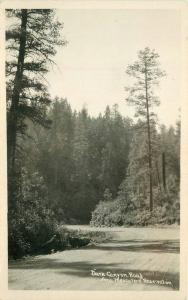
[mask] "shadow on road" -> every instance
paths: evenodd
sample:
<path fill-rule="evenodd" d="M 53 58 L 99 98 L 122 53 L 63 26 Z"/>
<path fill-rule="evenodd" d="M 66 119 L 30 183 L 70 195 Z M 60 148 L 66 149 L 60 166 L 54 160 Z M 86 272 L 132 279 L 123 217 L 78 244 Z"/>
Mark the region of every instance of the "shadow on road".
<path fill-rule="evenodd" d="M 16 261 L 11 261 L 9 264 L 9 269 L 26 270 L 34 269 L 37 270 L 41 270 L 45 269 L 52 270 L 59 274 L 76 277 L 80 277 L 84 278 L 93 277 L 97 278 L 97 276 L 92 276 L 92 270 L 96 270 L 98 272 L 102 272 L 106 274 L 108 271 L 112 273 L 120 274 L 124 273 L 129 274 L 131 271 L 135 274 L 141 274 L 145 279 L 152 280 L 162 280 L 170 282 L 166 285 L 169 289 L 173 289 L 175 290 L 179 289 L 179 273 L 175 272 L 165 272 L 134 269 L 129 262 L 115 263 L 95 263 L 95 262 L 82 260 L 73 262 L 65 262 L 58 258 L 54 258 L 50 255 L 46 256 L 42 255 L 37 257 L 31 257 L 24 259 Z M 121 251 L 155 253 L 179 253 L 179 240 L 156 240 L 150 241 L 140 240 L 112 240 L 104 243 L 92 245 L 92 244 L 77 250 L 77 249 L 71 251 L 81 251 L 90 250 L 87 254 L 88 260 L 89 260 L 89 253 L 91 249 L 103 251 L 109 250 L 112 251 Z M 159 286 L 159 284 L 150 282 L 149 285 L 153 287 L 153 290 L 155 290 L 155 286 Z M 106 278 L 113 281 L 115 278 Z M 66 254 L 66 251 L 61 254 Z"/>
<path fill-rule="evenodd" d="M 72 277 L 92 278 L 94 277 L 101 281 L 101 275 L 92 275 L 94 270 L 96 274 L 104 274 L 103 277 L 114 282 L 114 278 L 117 278 L 117 275 L 112 274 L 119 274 L 121 279 L 127 278 L 120 274 L 127 274 L 128 278 L 127 280 L 130 281 L 136 277 L 133 277 L 142 274 L 140 276 L 146 280 L 148 280 L 151 282 L 145 284 L 152 285 L 154 291 L 156 286 L 160 285 L 151 281 L 156 280 L 154 281 L 160 280 L 159 281 L 163 280 L 168 283 L 162 284 L 170 289 L 177 290 L 179 289 L 179 273 L 173 273 L 154 271 L 143 270 L 135 269 L 131 269 L 129 265 L 126 268 L 126 263 L 122 264 L 113 263 L 109 264 L 101 263 L 96 263 L 92 264 L 92 263 L 88 261 L 68 262 L 61 262 L 58 260 L 54 259 L 50 258 L 40 258 L 39 260 L 21 261 L 17 264 L 10 266 L 10 269 L 43 269 L 56 270 L 56 272 L 63 275 L 67 275 Z M 144 284 L 143 280 L 140 283 Z M 66 289 L 66 287 L 63 288 Z"/>
<path fill-rule="evenodd" d="M 103 244 L 94 245 L 90 245 L 86 248 L 89 249 L 108 250 L 122 251 L 137 252 L 143 252 L 170 253 L 179 253 L 180 251 L 179 240 L 156 240 L 152 241 L 136 240 L 125 240 L 121 241 L 117 240 L 113 240 L 108 242 L 104 242 Z"/>

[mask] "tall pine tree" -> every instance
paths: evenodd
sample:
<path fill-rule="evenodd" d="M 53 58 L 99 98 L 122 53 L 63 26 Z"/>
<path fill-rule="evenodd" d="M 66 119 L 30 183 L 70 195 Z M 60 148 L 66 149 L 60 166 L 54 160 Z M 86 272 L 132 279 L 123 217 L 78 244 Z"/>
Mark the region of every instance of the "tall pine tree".
<path fill-rule="evenodd" d="M 8 122 L 7 126 L 8 146 L 8 158 L 9 168 L 14 169 L 16 153 L 17 135 L 25 133 L 26 126 L 26 119 L 28 118 L 34 122 L 49 127 L 49 121 L 45 116 L 45 108 L 50 102 L 50 97 L 48 93 L 45 78 L 45 74 L 49 71 L 49 66 L 53 61 L 53 57 L 56 53 L 56 46 L 63 46 L 66 42 L 62 40 L 61 35 L 62 24 L 55 19 L 55 12 L 50 9 L 22 9 L 20 10 L 7 10 L 7 15 L 10 19 L 8 28 L 6 32 L 7 48 L 7 60 L 6 64 L 7 86 L 7 96 Z"/>
<path fill-rule="evenodd" d="M 148 145 L 148 156 L 149 178 L 150 202 L 150 210 L 153 211 L 153 193 L 152 158 L 151 133 L 151 124 L 155 122 L 155 115 L 152 109 L 156 106 L 160 104 L 159 100 L 154 94 L 154 87 L 158 85 L 160 77 L 164 76 L 164 72 L 160 70 L 158 60 L 159 56 L 154 50 L 150 50 L 147 46 L 143 51 L 139 51 L 138 56 L 138 60 L 133 63 L 133 64 L 128 66 L 126 71 L 129 76 L 133 77 L 134 81 L 133 85 L 131 87 L 127 87 L 126 90 L 128 93 L 127 102 L 132 105 L 136 107 L 136 112 L 135 116 L 140 118 L 144 120 L 146 124 L 147 139 Z"/>

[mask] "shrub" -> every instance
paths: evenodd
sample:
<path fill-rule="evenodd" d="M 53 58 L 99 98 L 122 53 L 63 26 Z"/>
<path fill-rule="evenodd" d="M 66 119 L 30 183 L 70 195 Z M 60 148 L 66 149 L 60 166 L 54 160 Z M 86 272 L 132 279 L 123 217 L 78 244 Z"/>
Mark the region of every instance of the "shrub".
<path fill-rule="evenodd" d="M 16 200 L 16 207 L 9 209 L 8 217 L 9 221 L 9 231 L 8 229 L 9 237 L 8 249 L 9 251 L 9 257 L 17 258 L 27 254 L 30 254 L 36 252 L 44 242 L 50 238 L 55 232 L 57 226 L 53 212 L 47 208 L 47 203 L 48 199 L 47 190 L 44 183 L 42 178 L 40 177 L 38 173 L 28 174 L 23 168 L 22 173 L 22 191 L 18 196 Z"/>
<path fill-rule="evenodd" d="M 89 231 L 71 230 L 63 226 L 61 226 L 57 228 L 56 233 L 48 242 L 43 245 L 43 252 L 48 253 L 49 253 L 53 250 L 54 251 L 60 251 L 64 250 L 68 248 L 79 248 L 87 245 L 91 242 L 101 242 L 107 239 L 108 235 L 104 232 Z"/>
<path fill-rule="evenodd" d="M 98 227 L 105 226 L 107 227 L 118 226 L 124 225 L 125 221 L 125 216 L 127 211 L 129 207 L 126 202 L 124 202 L 120 199 L 115 199 L 117 200 L 107 202 L 103 201 L 99 202 L 99 204 L 97 205 L 95 210 L 93 211 L 91 220 L 90 225 Z"/>
<path fill-rule="evenodd" d="M 179 204 L 179 200 L 176 201 L 173 199 L 172 203 L 167 201 L 169 196 L 164 194 L 164 199 L 162 199 L 163 203 L 163 206 L 155 206 L 151 213 L 148 208 L 142 208 L 136 207 L 135 203 L 135 199 L 131 204 L 131 202 L 127 203 L 122 200 L 117 198 L 116 200 L 107 202 L 101 202 L 97 205 L 95 210 L 93 211 L 91 220 L 90 225 L 92 226 L 101 227 L 105 226 L 109 227 L 114 226 L 144 226 L 160 224 L 168 224 L 179 223 L 180 221 L 179 217 L 180 213 Z"/>
<path fill-rule="evenodd" d="M 110 215 L 110 214 L 113 209 L 113 203 L 112 201 L 108 202 L 101 201 L 96 207 L 96 209 L 92 212 L 92 216 L 90 224 L 92 226 L 111 226 L 106 224 L 106 217 Z"/>

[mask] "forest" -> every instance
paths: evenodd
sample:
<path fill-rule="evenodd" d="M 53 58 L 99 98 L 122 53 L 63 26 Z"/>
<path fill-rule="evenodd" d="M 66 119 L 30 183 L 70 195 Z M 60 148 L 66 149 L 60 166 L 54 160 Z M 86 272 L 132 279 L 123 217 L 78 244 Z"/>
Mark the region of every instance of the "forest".
<path fill-rule="evenodd" d="M 54 11 L 50 9 L 6 10 L 7 17 L 11 22 L 6 31 L 7 57 L 6 65 L 7 95 L 7 147 L 8 183 L 8 222 L 9 256 L 19 256 L 34 252 L 53 235 L 59 225 L 66 224 L 89 224 L 93 226 L 152 226 L 162 224 L 180 224 L 180 202 L 179 198 L 180 182 L 180 118 L 175 125 L 168 127 L 158 122 L 155 107 L 160 105 L 160 100 L 155 96 L 155 91 L 165 73 L 160 67 L 160 57 L 156 51 L 147 47 L 139 51 L 137 60 L 127 67 L 125 76 L 132 77 L 132 85 L 125 88 L 125 101 L 135 109 L 135 117 L 131 118 L 123 116 L 117 104 L 108 107 L 97 116 L 93 116 L 84 106 L 79 112 L 72 108 L 69 100 L 60 97 L 52 98 L 49 93 L 45 77 L 51 66 L 58 47 L 68 47 L 67 41 L 61 38 L 61 32 L 63 25 L 56 19 Z"/>

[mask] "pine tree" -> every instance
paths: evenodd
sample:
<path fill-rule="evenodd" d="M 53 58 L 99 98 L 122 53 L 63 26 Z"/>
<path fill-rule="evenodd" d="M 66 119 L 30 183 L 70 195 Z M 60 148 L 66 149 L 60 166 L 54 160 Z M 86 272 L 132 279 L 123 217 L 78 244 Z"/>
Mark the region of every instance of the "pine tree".
<path fill-rule="evenodd" d="M 138 56 L 138 60 L 131 65 L 128 66 L 126 71 L 128 75 L 134 78 L 135 80 L 134 84 L 130 87 L 127 87 L 126 90 L 129 93 L 126 99 L 128 103 L 136 107 L 136 112 L 135 117 L 138 117 L 144 120 L 146 124 L 145 128 L 147 133 L 148 151 L 149 180 L 150 198 L 150 210 L 153 211 L 153 193 L 152 186 L 153 188 L 152 165 L 152 158 L 151 135 L 151 124 L 156 122 L 156 116 L 152 110 L 153 107 L 160 104 L 159 100 L 154 94 L 154 87 L 158 85 L 160 77 L 164 76 L 164 72 L 161 71 L 159 67 L 159 62 L 158 60 L 159 56 L 154 50 L 150 50 L 147 46 L 143 51 L 139 51 Z"/>
<path fill-rule="evenodd" d="M 129 159 L 129 163 L 128 167 L 126 180 L 128 189 L 130 194 L 138 201 L 137 205 L 143 208 L 147 205 L 146 201 L 148 193 L 148 179 L 149 175 L 148 160 L 148 140 L 147 135 L 146 126 L 145 122 L 139 120 L 135 125 L 133 132 L 134 132 L 132 141 L 130 146 Z M 156 129 L 153 123 L 150 129 L 151 131 L 151 138 L 152 158 L 153 162 L 152 175 L 152 183 L 153 183 L 152 187 L 160 191 L 161 191 L 161 180 L 159 172 L 159 168 L 158 163 L 160 155 L 160 146 L 159 137 Z"/>
<path fill-rule="evenodd" d="M 7 77 L 7 108 L 8 114 L 7 118 L 8 154 L 8 158 L 9 168 L 14 169 L 16 153 L 16 148 L 18 135 L 23 135 L 26 131 L 27 124 L 25 120 L 29 119 L 33 122 L 41 125 L 47 127 L 49 126 L 49 121 L 45 115 L 45 108 L 50 102 L 50 97 L 48 93 L 45 79 L 45 75 L 48 71 L 50 66 L 53 62 L 52 58 L 56 53 L 56 46 L 63 46 L 66 42 L 62 40 L 60 33 L 63 25 L 55 19 L 55 12 L 50 9 L 30 9 L 12 10 L 6 10 L 10 25 L 6 32 L 7 50 L 6 75 Z"/>

